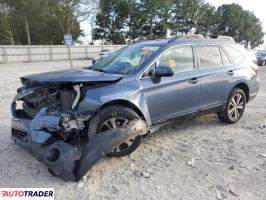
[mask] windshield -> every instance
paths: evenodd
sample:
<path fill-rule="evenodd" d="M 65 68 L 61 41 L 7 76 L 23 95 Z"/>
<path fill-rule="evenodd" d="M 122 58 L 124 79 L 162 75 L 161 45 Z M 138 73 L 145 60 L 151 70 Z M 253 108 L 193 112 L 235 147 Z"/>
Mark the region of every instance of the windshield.
<path fill-rule="evenodd" d="M 121 49 L 109 55 L 105 58 L 98 62 L 93 66 L 89 68 L 91 70 L 100 71 L 108 73 L 121 74 L 128 74 L 133 71 L 139 68 L 142 63 L 149 57 L 155 53 L 159 48 L 159 45 L 152 45 L 138 44 L 135 44 L 128 46 Z"/>

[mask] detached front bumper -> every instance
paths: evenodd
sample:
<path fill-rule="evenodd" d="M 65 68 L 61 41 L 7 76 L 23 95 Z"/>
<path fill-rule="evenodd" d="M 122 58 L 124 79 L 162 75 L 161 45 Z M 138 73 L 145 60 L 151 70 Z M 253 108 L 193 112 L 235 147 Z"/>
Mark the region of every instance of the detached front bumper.
<path fill-rule="evenodd" d="M 45 109 L 42 109 L 32 120 L 20 118 L 21 117 L 16 116 L 15 104 L 12 104 L 12 111 L 13 115 L 12 122 L 12 133 L 11 137 L 15 142 L 17 144 L 35 157 L 41 162 L 42 162 L 49 168 L 52 173 L 66 181 L 79 181 L 95 163 L 116 147 L 122 144 L 122 143 L 130 138 L 146 134 L 146 123 L 140 120 L 133 121 L 126 127 L 122 127 L 104 132 L 96 135 L 93 139 L 78 146 L 71 145 L 52 133 L 59 128 L 59 120 L 57 115 L 47 115 Z"/>
<path fill-rule="evenodd" d="M 74 146 L 67 143 L 61 139 L 51 133 L 47 131 L 41 130 L 44 126 L 46 130 L 56 130 L 59 126 L 59 121 L 57 116 L 46 116 L 44 110 L 39 112 L 34 119 L 30 120 L 21 118 L 16 115 L 15 104 L 12 104 L 12 113 L 13 115 L 11 127 L 11 137 L 14 142 L 24 149 L 29 153 L 35 157 L 39 161 L 44 163 L 52 172 L 66 181 L 73 181 L 77 179 L 73 173 L 76 167 L 76 161 L 80 159 L 82 150 L 82 148 L 77 148 Z"/>
<path fill-rule="evenodd" d="M 81 153 L 81 149 L 76 148 L 68 144 L 61 140 L 56 141 L 48 145 L 44 146 L 41 144 L 37 144 L 32 141 L 29 135 L 23 139 L 17 138 L 18 130 L 12 128 L 12 138 L 15 142 L 17 144 L 32 155 L 39 161 L 44 163 L 53 173 L 61 178 L 66 181 L 75 181 L 76 179 L 74 172 L 76 165 L 76 161 L 80 160 Z M 21 132 L 18 133 L 21 134 Z"/>

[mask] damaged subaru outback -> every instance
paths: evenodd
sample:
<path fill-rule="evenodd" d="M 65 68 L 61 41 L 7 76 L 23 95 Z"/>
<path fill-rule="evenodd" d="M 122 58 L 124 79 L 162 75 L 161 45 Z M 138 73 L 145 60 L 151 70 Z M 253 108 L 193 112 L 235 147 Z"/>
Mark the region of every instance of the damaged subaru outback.
<path fill-rule="evenodd" d="M 231 38 L 220 36 L 213 39 L 207 39 L 199 35 L 191 35 L 168 39 L 141 41 L 120 49 L 97 63 L 93 66 L 80 69 L 57 71 L 21 77 L 22 87 L 18 89 L 11 106 L 12 114 L 12 139 L 17 143 L 51 168 L 55 165 L 65 166 L 69 155 L 75 155 L 75 149 L 87 143 L 98 135 L 120 127 L 125 127 L 130 121 L 140 119 L 144 121 L 147 128 L 145 134 L 134 136 L 119 144 L 107 153 L 108 156 L 122 156 L 130 154 L 140 145 L 143 135 L 153 132 L 164 124 L 181 118 L 211 113 L 216 113 L 221 121 L 228 123 L 235 123 L 242 117 L 247 103 L 251 101 L 257 94 L 259 89 L 258 66 L 249 59 L 244 49 L 235 44 Z M 59 171 L 54 168 L 53 172 Z M 73 170 L 73 166 L 69 169 Z"/>

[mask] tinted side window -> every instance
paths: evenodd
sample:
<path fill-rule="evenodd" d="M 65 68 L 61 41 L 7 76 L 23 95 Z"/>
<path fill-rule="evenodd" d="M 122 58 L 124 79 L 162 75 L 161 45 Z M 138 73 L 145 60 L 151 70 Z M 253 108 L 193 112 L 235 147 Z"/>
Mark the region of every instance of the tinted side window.
<path fill-rule="evenodd" d="M 223 65 L 228 65 L 232 64 L 230 60 L 222 48 L 220 48 L 220 50 L 222 58 Z"/>
<path fill-rule="evenodd" d="M 241 63 L 244 59 L 245 58 L 243 54 L 241 53 L 235 48 L 228 46 L 224 46 L 225 49 L 228 53 L 232 59 L 235 64 L 237 64 Z"/>
<path fill-rule="evenodd" d="M 210 45 L 201 45 L 197 47 L 199 55 L 199 57 L 201 65 L 202 68 L 209 67 L 217 66 L 221 66 L 222 65 L 222 61 L 219 48 L 218 46 Z"/>
<path fill-rule="evenodd" d="M 156 66 L 167 66 L 173 68 L 174 72 L 179 72 L 193 70 L 194 66 L 193 55 L 192 47 L 190 46 L 177 46 L 179 47 L 175 47 L 165 52 L 156 62 Z"/>

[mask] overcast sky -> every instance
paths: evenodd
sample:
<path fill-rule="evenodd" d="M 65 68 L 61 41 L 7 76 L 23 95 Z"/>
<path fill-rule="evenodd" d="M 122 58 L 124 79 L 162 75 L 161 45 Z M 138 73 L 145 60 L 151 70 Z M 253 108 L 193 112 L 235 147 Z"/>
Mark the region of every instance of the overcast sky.
<path fill-rule="evenodd" d="M 264 32 L 266 33 L 266 17 L 265 0 L 205 0 L 205 2 L 208 2 L 217 7 L 218 7 L 223 4 L 227 4 L 236 3 L 242 6 L 244 10 L 248 10 L 254 12 L 255 16 L 257 16 L 260 20 L 262 24 Z M 81 22 L 81 27 L 84 31 L 86 35 L 86 37 L 82 39 L 86 45 L 89 42 L 91 37 L 90 32 L 90 26 L 88 22 L 83 22 L 82 24 Z M 266 43 L 266 37 L 265 35 L 264 40 Z M 265 43 L 264 42 L 263 48 L 265 47 Z"/>

